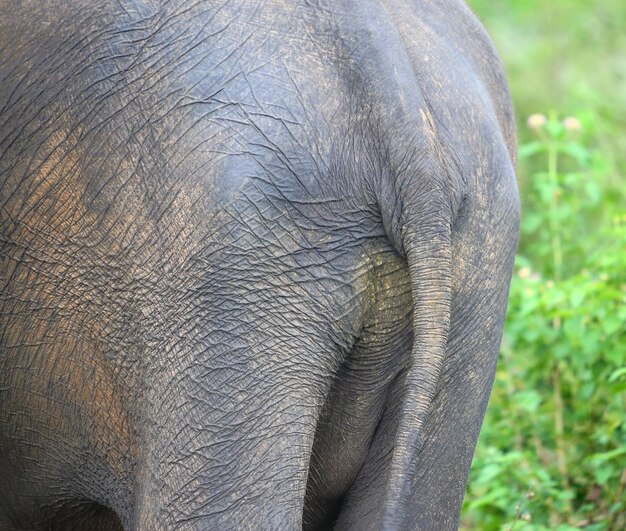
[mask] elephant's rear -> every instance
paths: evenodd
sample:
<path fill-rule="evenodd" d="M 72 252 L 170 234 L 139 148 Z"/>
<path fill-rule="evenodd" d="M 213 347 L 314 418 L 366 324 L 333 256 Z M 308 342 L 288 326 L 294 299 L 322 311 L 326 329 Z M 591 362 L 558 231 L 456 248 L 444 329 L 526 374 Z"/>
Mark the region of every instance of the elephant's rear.
<path fill-rule="evenodd" d="M 336 523 L 339 528 L 454 528 L 473 451 L 493 377 L 516 241 L 519 211 L 514 175 L 514 123 L 502 71 L 483 31 L 461 2 L 381 1 L 339 2 L 331 7 L 308 2 L 74 2 L 57 2 L 8 7 L 0 26 L 0 252 L 3 265 L 0 306 L 0 465 L 0 528 L 55 528 L 296 528 Z"/>

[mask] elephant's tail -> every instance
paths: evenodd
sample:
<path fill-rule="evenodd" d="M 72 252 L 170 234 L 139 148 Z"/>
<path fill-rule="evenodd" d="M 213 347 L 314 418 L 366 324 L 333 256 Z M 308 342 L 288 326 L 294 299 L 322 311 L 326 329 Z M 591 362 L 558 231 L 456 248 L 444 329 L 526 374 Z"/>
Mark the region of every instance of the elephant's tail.
<path fill-rule="evenodd" d="M 405 382 L 401 412 L 387 482 L 382 519 L 382 529 L 403 529 L 406 524 L 402 520 L 409 512 L 407 507 L 415 492 L 416 461 L 424 444 L 426 422 L 440 385 L 451 320 L 452 284 L 452 242 L 453 208 L 447 193 L 439 191 L 432 194 L 428 202 L 419 206 L 404 205 L 406 219 L 402 223 L 396 243 L 406 257 L 410 274 L 413 304 L 413 346 Z"/>

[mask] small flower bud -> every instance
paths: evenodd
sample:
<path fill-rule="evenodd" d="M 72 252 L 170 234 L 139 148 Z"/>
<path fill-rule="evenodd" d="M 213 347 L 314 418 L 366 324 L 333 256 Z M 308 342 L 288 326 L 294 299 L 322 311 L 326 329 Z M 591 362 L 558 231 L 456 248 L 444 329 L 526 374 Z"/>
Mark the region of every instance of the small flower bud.
<path fill-rule="evenodd" d="M 576 132 L 580 131 L 582 127 L 580 122 L 577 118 L 573 117 L 568 117 L 563 120 L 563 125 L 565 129 L 565 130 L 569 131 Z"/>
<path fill-rule="evenodd" d="M 547 123 L 547 119 L 545 115 L 537 113 L 529 116 L 527 120 L 527 124 L 530 129 L 537 131 L 543 127 Z"/>

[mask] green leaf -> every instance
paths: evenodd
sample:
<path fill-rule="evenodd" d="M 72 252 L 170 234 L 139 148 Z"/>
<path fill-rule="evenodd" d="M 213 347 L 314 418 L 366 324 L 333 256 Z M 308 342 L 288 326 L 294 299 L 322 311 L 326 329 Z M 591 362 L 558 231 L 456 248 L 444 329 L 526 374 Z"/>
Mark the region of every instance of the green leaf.
<path fill-rule="evenodd" d="M 609 382 L 614 382 L 618 380 L 619 378 L 624 377 L 626 378 L 626 367 L 622 367 L 614 371 L 611 374 L 608 379 Z"/>
<path fill-rule="evenodd" d="M 514 399 L 518 407 L 528 412 L 533 412 L 537 410 L 542 401 L 542 396 L 535 390 L 528 390 L 526 391 L 522 391 L 515 394 Z"/>
<path fill-rule="evenodd" d="M 590 158 L 590 154 L 587 148 L 580 144 L 572 142 L 567 142 L 559 145 L 559 151 L 560 151 L 570 156 L 576 160 L 580 166 L 585 167 L 589 166 Z"/>
<path fill-rule="evenodd" d="M 600 200 L 602 194 L 600 186 L 595 181 L 587 180 L 584 185 L 584 188 L 589 200 L 593 205 L 597 204 Z"/>
<path fill-rule="evenodd" d="M 522 226 L 522 230 L 526 233 L 531 233 L 538 229 L 545 221 L 544 215 L 537 213 L 529 212 L 523 219 Z"/>
<path fill-rule="evenodd" d="M 625 329 L 626 325 L 623 320 L 618 317 L 612 316 L 607 316 L 602 322 L 602 327 L 604 331 L 607 335 L 611 335 L 616 332 L 620 329 Z"/>
<path fill-rule="evenodd" d="M 577 307 L 584 301 L 586 294 L 586 286 L 578 286 L 573 289 L 570 295 L 570 303 L 573 307 Z"/>
<path fill-rule="evenodd" d="M 607 360 L 619 366 L 623 365 L 626 361 L 626 356 L 623 343 L 619 343 L 615 348 L 610 348 L 605 351 L 604 356 Z"/>
<path fill-rule="evenodd" d="M 521 160 L 532 156 L 538 153 L 546 151 L 547 147 L 543 142 L 537 141 L 532 142 L 520 145 L 518 149 L 518 158 Z"/>
<path fill-rule="evenodd" d="M 613 475 L 614 471 L 612 467 L 608 466 L 600 466 L 594 469 L 594 477 L 596 482 L 601 485 L 605 484 L 609 478 Z"/>
<path fill-rule="evenodd" d="M 593 463 L 598 464 L 613 460 L 618 457 L 626 454 L 626 446 L 621 447 L 611 451 L 600 453 L 596 453 L 589 456 L 585 459 L 585 462 Z"/>

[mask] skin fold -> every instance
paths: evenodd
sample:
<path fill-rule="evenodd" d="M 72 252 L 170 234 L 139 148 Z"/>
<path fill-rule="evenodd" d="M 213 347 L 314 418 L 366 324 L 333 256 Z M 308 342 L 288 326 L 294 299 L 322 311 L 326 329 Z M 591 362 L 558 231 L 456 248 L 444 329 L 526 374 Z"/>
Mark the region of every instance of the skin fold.
<path fill-rule="evenodd" d="M 493 380 L 517 238 L 519 209 L 515 175 L 515 134 L 510 102 L 500 63 L 484 31 L 463 2 L 454 0 L 132 1 L 0 1 L 0 471 L 0 529 L 456 529 L 467 474 Z"/>

